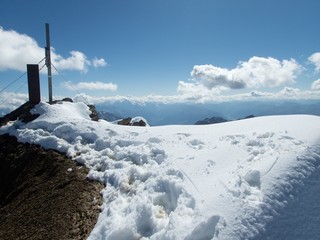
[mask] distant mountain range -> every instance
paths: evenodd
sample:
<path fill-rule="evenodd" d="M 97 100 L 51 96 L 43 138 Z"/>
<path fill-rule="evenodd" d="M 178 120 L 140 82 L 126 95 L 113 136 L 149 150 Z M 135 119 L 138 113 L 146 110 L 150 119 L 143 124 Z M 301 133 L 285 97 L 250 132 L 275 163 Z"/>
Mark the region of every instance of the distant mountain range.
<path fill-rule="evenodd" d="M 220 117 L 212 117 L 210 118 L 206 118 L 202 120 L 197 121 L 195 124 L 196 125 L 200 125 L 213 124 L 226 122 L 230 121 L 234 121 L 232 120 L 228 120 L 224 118 Z M 243 118 L 237 119 L 235 120 L 238 120 L 252 118 L 255 116 L 253 115 L 249 115 Z"/>
<path fill-rule="evenodd" d="M 166 125 L 182 125 L 203 124 L 208 124 L 220 122 L 227 120 L 235 120 L 244 118 L 251 115 L 258 116 L 278 115 L 297 114 L 307 114 L 320 116 L 320 100 L 299 100 L 281 101 L 277 100 L 259 101 L 240 101 L 213 103 L 154 103 L 156 102 L 138 103 L 125 100 L 123 101 L 107 102 L 95 105 L 101 119 L 104 119 L 110 122 L 129 117 L 136 117 L 140 116 L 146 119 L 151 126 Z M 0 117 L 11 111 L 8 109 L 0 109 Z"/>
<path fill-rule="evenodd" d="M 145 118 L 151 126 L 164 125 L 189 124 L 194 124 L 200 121 L 206 121 L 211 123 L 229 120 L 243 119 L 251 115 L 258 116 L 276 115 L 299 114 L 308 114 L 320 116 L 320 100 L 312 100 L 270 101 L 240 101 L 216 103 L 207 103 L 203 104 L 199 103 L 149 103 L 137 103 L 124 100 L 125 101 L 111 102 L 96 105 L 96 108 L 99 113 L 101 118 L 108 121 L 112 121 L 123 118 L 141 116 Z"/>
<path fill-rule="evenodd" d="M 107 121 L 112 122 L 123 118 L 123 117 L 114 113 L 113 113 L 106 111 L 102 111 L 104 110 L 98 112 L 98 114 L 100 119 L 103 119 Z"/>
<path fill-rule="evenodd" d="M 195 124 L 196 125 L 200 125 L 213 124 L 227 122 L 230 120 L 227 120 L 221 117 L 212 117 L 210 118 L 206 118 L 202 120 L 197 121 Z"/>

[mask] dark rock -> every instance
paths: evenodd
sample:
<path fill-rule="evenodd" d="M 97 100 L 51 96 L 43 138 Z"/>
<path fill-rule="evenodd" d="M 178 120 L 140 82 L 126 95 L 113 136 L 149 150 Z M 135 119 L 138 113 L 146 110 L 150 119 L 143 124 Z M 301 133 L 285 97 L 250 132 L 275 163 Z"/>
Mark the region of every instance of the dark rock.
<path fill-rule="evenodd" d="M 14 121 L 18 119 L 22 120 L 21 121 L 26 123 L 32 121 L 38 117 L 40 116 L 37 114 L 31 114 L 30 111 L 36 104 L 30 103 L 31 102 L 26 102 L 26 103 L 22 105 L 18 108 L 10 113 L 9 113 L 3 117 L 0 118 L 0 126 L 6 125 L 9 121 Z"/>
<path fill-rule="evenodd" d="M 0 135 L 0 240 L 45 239 L 86 239 L 93 228 L 97 220 L 101 203 L 101 196 L 99 194 L 103 187 L 100 183 L 87 181 L 87 177 L 88 171 L 85 167 L 78 165 L 73 161 L 62 154 L 52 150 L 45 150 L 38 146 L 30 144 L 19 143 L 14 137 L 6 135 Z"/>
<path fill-rule="evenodd" d="M 119 121 L 118 122 L 119 125 L 131 125 L 131 120 L 133 119 L 129 117 L 124 119 L 123 119 Z"/>
<path fill-rule="evenodd" d="M 86 239 L 93 228 L 97 220 L 101 203 L 100 191 L 104 188 L 102 184 L 95 182 L 91 182 L 87 180 L 88 169 L 79 165 L 59 152 L 52 150 L 45 150 L 38 146 L 30 144 L 26 144 L 17 142 L 16 138 L 8 135 L 0 135 L 0 240 L 23 239 Z M 35 105 L 28 102 L 0 119 L 0 127 L 11 121 L 19 119 L 26 123 L 35 119 L 40 115 L 33 115 L 29 112 Z M 95 108 L 91 105 L 90 110 L 94 112 Z"/>
<path fill-rule="evenodd" d="M 90 116 L 91 120 L 96 121 L 100 120 L 99 119 L 99 115 L 94 105 L 88 105 L 89 109 L 91 112 Z"/>
<path fill-rule="evenodd" d="M 67 97 L 65 98 L 63 98 L 62 101 L 69 102 L 73 102 L 73 100 L 71 98 Z"/>
<path fill-rule="evenodd" d="M 142 119 L 138 121 L 135 121 L 133 122 L 131 117 L 130 117 L 123 119 L 119 121 L 118 122 L 119 125 L 132 126 L 146 126 L 146 121 L 145 123 Z"/>
<path fill-rule="evenodd" d="M 146 123 L 142 120 L 141 120 L 137 122 L 133 122 L 132 125 L 133 126 L 146 126 Z"/>

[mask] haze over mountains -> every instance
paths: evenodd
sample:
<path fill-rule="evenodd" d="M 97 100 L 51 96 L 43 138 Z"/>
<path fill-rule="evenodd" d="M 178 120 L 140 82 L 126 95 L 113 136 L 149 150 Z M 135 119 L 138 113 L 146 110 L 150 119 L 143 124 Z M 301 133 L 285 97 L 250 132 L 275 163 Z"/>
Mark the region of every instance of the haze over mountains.
<path fill-rule="evenodd" d="M 113 121 L 120 118 L 139 116 L 141 116 L 145 118 L 151 126 L 179 124 L 194 124 L 198 121 L 206 118 L 217 117 L 221 117 L 225 119 L 232 120 L 243 118 L 250 115 L 259 116 L 295 114 L 303 114 L 320 115 L 320 100 L 304 100 L 270 101 L 241 101 L 213 103 L 167 103 L 169 104 L 148 102 L 146 103 L 136 103 L 126 100 L 123 101 L 107 102 L 100 104 L 96 104 L 96 108 L 100 113 L 101 117 L 109 121 Z"/>
<path fill-rule="evenodd" d="M 238 101 L 207 103 L 195 103 L 191 102 L 173 103 L 151 102 L 136 102 L 128 100 L 116 101 L 106 101 L 102 103 L 96 103 L 95 106 L 101 118 L 111 122 L 122 118 L 141 116 L 145 118 L 151 126 L 172 125 L 180 124 L 185 125 L 193 124 L 206 118 L 219 117 L 229 120 L 241 119 L 250 115 L 259 116 L 279 115 L 292 114 L 308 114 L 320 116 L 320 100 L 300 100 L 268 100 L 246 101 Z M 1 117 L 15 108 L 9 106 L 6 108 L 0 108 L 0 115 Z M 74 99 L 75 102 L 80 101 Z"/>

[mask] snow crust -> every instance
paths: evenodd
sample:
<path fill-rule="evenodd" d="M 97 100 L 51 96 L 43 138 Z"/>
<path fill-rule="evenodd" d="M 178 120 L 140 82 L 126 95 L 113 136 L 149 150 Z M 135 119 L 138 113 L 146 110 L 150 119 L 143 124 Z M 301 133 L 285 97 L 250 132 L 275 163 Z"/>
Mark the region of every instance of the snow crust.
<path fill-rule="evenodd" d="M 319 172 L 320 154 L 320 117 L 307 115 L 270 116 L 212 125 L 141 127 L 132 127 L 116 125 L 102 120 L 98 122 L 91 121 L 89 108 L 84 103 L 74 103 L 65 102 L 55 105 L 41 103 L 32 110 L 34 114 L 39 113 L 40 117 L 29 123 L 25 124 L 18 120 L 0 128 L 0 134 L 8 133 L 17 137 L 19 141 L 39 144 L 45 148 L 51 148 L 64 152 L 74 160 L 85 165 L 91 169 L 87 178 L 103 182 L 106 186 L 102 192 L 104 200 L 98 221 L 88 239 L 272 239 L 317 239 L 320 235 L 320 207 L 317 207 L 320 199 L 320 176 Z M 312 222 L 310 227 L 302 227 L 308 219 Z M 302 204 L 314 206 L 309 208 Z"/>

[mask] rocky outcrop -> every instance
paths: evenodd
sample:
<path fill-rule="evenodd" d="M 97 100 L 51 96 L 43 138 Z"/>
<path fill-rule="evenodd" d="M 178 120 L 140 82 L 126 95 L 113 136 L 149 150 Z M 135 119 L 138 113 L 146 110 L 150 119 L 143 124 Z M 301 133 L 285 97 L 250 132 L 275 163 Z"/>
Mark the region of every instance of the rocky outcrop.
<path fill-rule="evenodd" d="M 123 119 L 117 122 L 119 126 L 120 125 L 133 126 L 142 126 L 144 127 L 148 124 L 145 121 L 139 118 L 138 120 L 134 119 L 133 119 L 130 117 Z"/>
<path fill-rule="evenodd" d="M 86 168 L 77 164 L 60 153 L 52 150 L 45 150 L 38 146 L 28 144 L 18 143 L 15 138 L 7 135 L 0 135 L 0 235 L 0 239 L 86 239 L 93 228 L 97 220 L 101 203 L 101 199 L 100 192 L 103 186 L 100 183 L 88 181 L 86 177 L 88 172 Z"/>
<path fill-rule="evenodd" d="M 26 102 L 26 103 L 20 106 L 20 107 L 8 114 L 3 117 L 0 118 L 0 126 L 6 125 L 9 121 L 14 121 L 18 119 L 26 123 L 31 121 L 37 118 L 40 115 L 34 114 L 34 115 L 30 113 L 30 110 L 36 105 L 29 102 Z"/>
<path fill-rule="evenodd" d="M 90 118 L 94 121 L 98 121 L 99 119 L 99 115 L 94 105 L 88 105 L 90 112 L 91 110 Z"/>
<path fill-rule="evenodd" d="M 133 121 L 132 126 L 141 126 L 145 127 L 147 125 L 146 122 L 142 121 L 144 120 L 140 120 L 138 121 L 134 122 Z"/>
<path fill-rule="evenodd" d="M 63 154 L 53 150 L 46 150 L 36 145 L 23 143 L 19 143 L 15 137 L 7 135 L 0 135 L 0 240 L 45 239 L 86 239 L 96 223 L 100 211 L 101 201 L 100 191 L 105 187 L 100 183 L 87 180 L 88 169 L 78 164 Z M 19 119 L 24 122 L 28 122 L 38 117 L 38 115 L 33 115 L 29 112 L 35 105 L 27 103 L 0 119 L 0 126 L 4 125 L 9 121 L 13 121 Z"/>
<path fill-rule="evenodd" d="M 131 124 L 131 122 L 132 118 L 128 117 L 129 118 L 125 118 L 119 121 L 118 120 L 118 125 L 125 125 L 130 126 Z"/>

